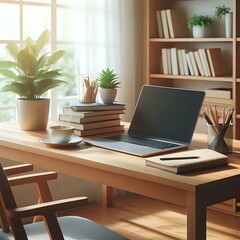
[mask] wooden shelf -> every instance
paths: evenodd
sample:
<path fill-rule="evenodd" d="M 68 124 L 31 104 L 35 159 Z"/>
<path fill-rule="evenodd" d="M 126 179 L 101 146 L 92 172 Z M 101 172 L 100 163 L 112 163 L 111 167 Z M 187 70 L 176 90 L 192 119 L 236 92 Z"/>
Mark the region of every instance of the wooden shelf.
<path fill-rule="evenodd" d="M 222 82 L 228 82 L 232 83 L 233 81 L 233 77 L 229 76 L 217 77 L 209 77 L 193 76 L 173 75 L 155 74 L 150 74 L 150 78 L 168 79 L 181 79 L 195 81 L 200 81 L 198 80 L 205 81 Z"/>
<path fill-rule="evenodd" d="M 231 43 L 233 42 L 233 38 L 150 38 L 150 42 L 168 43 L 171 42 L 193 42 L 191 43 L 197 42 L 195 43 L 203 42 L 207 43 L 208 42 Z"/>

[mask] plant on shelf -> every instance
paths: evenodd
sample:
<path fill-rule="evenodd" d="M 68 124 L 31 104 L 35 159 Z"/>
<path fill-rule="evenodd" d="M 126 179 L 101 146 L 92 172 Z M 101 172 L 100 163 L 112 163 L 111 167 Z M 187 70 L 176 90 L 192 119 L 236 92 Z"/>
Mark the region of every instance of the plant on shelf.
<path fill-rule="evenodd" d="M 189 19 L 187 23 L 188 27 L 189 28 L 193 28 L 193 26 L 206 27 L 210 26 L 212 23 L 213 22 L 211 18 L 207 15 L 206 16 L 202 15 L 195 15 Z"/>
<path fill-rule="evenodd" d="M 223 18 L 222 17 L 226 15 L 226 13 L 230 13 L 230 7 L 225 6 L 225 4 L 217 6 L 216 5 L 215 12 L 215 16 L 217 21 L 219 21 Z"/>
<path fill-rule="evenodd" d="M 230 7 L 225 6 L 225 4 L 217 6 L 216 6 L 215 10 L 215 14 L 216 20 L 218 23 L 224 16 L 225 18 L 225 36 L 228 38 L 232 37 L 232 31 L 233 25 L 232 23 L 233 19 L 233 15 L 231 11 L 230 13 Z"/>
<path fill-rule="evenodd" d="M 65 75 L 61 69 L 52 69 L 56 62 L 62 58 L 66 51 L 61 50 L 51 53 L 47 53 L 41 54 L 44 48 L 50 41 L 51 33 L 46 29 L 35 42 L 30 36 L 26 40 L 25 45 L 22 49 L 15 43 L 11 43 L 7 44 L 6 48 L 13 60 L 5 61 L 0 61 L 0 74 L 5 77 L 0 81 L 5 81 L 4 85 L 1 89 L 2 92 L 11 92 L 17 94 L 19 97 L 17 104 L 18 112 L 18 116 L 20 127 L 25 130 L 41 130 L 45 128 L 48 120 L 49 104 L 50 100 L 48 99 L 41 98 L 42 95 L 50 89 L 54 88 L 65 82 L 63 78 Z M 27 113 L 30 109 L 32 104 L 36 104 L 31 111 L 36 109 L 36 113 Z M 39 108 L 44 105 L 44 101 L 46 104 L 46 108 L 42 110 Z M 44 120 L 38 119 L 45 114 Z M 25 109 L 23 105 L 27 104 Z"/>
<path fill-rule="evenodd" d="M 114 70 L 109 70 L 111 69 L 107 68 L 105 70 L 103 69 L 98 78 L 98 85 L 100 88 L 99 93 L 100 91 L 100 96 L 103 102 L 107 104 L 113 103 L 116 97 L 117 93 L 117 88 L 121 87 L 120 86 L 120 81 L 119 83 L 117 74 L 114 73 Z"/>
<path fill-rule="evenodd" d="M 207 27 L 211 26 L 213 22 L 213 20 L 207 15 L 195 15 L 189 19 L 187 23 L 188 28 L 193 29 L 193 37 L 196 38 L 206 37 L 207 35 L 207 30 L 206 32 Z"/>

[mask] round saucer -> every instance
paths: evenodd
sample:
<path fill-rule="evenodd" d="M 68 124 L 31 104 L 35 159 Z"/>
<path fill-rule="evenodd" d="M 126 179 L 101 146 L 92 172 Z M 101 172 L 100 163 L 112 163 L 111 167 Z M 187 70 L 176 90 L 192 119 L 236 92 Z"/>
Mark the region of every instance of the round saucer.
<path fill-rule="evenodd" d="M 50 138 L 52 137 L 47 136 L 43 138 L 42 137 L 41 142 L 49 146 L 54 147 L 67 147 L 75 145 L 83 141 L 83 138 L 76 136 L 73 137 L 70 142 L 66 143 L 59 143 L 55 142 Z"/>

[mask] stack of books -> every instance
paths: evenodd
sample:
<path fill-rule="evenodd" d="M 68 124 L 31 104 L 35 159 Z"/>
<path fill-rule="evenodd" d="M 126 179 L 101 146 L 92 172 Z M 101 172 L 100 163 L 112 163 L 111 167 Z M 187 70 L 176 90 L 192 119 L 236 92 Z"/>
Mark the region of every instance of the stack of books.
<path fill-rule="evenodd" d="M 189 75 L 196 76 L 211 77 L 224 76 L 224 66 L 222 53 L 221 48 L 212 48 L 192 50 L 172 48 L 162 48 L 162 70 L 163 74 L 178 75 Z"/>
<path fill-rule="evenodd" d="M 123 131 L 125 126 L 121 124 L 120 115 L 125 113 L 125 103 L 115 102 L 112 104 L 105 104 L 97 102 L 98 103 L 90 103 L 74 102 L 68 107 L 63 107 L 63 113 L 59 115 L 59 121 L 68 122 L 69 125 L 74 127 L 74 134 L 82 137 L 113 132 Z"/>

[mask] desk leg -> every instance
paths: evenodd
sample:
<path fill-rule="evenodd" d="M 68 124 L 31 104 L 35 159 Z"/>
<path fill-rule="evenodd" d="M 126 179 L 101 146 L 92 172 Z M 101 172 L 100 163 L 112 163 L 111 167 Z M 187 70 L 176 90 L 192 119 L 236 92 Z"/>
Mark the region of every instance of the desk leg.
<path fill-rule="evenodd" d="M 188 193 L 187 200 L 187 239 L 190 240 L 206 240 L 206 206 L 200 203 L 199 198 L 193 193 Z"/>
<path fill-rule="evenodd" d="M 113 206 L 113 188 L 109 186 L 105 185 L 102 185 L 102 206 L 105 207 L 109 207 Z"/>

